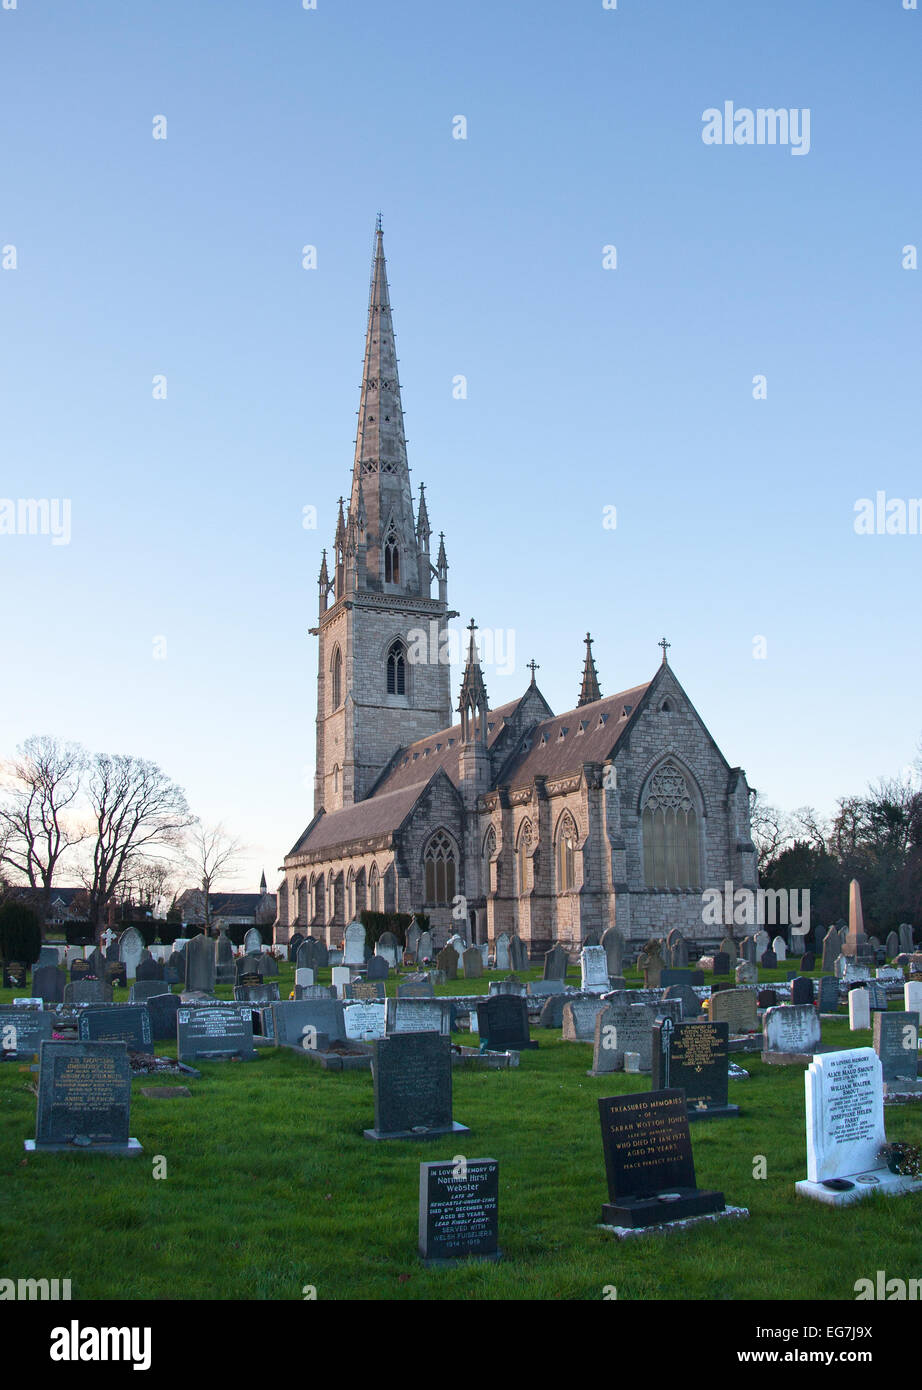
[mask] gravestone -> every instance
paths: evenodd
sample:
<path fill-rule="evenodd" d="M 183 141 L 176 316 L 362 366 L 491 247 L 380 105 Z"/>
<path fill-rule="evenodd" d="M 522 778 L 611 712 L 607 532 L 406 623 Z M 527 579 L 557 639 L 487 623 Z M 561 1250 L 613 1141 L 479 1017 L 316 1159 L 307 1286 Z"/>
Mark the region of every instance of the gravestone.
<path fill-rule="evenodd" d="M 509 942 L 509 968 L 513 971 L 524 970 L 528 968 L 528 953 L 525 944 L 518 935 L 513 935 Z"/>
<path fill-rule="evenodd" d="M 636 1070 L 649 1073 L 651 1067 L 653 1029 L 655 1010 L 651 1005 L 639 1004 L 608 1004 L 595 1016 L 593 1036 L 593 1066 L 589 1075 L 601 1075 L 624 1070 L 624 1056 L 626 1052 L 635 1053 L 639 1059 Z"/>
<path fill-rule="evenodd" d="M 346 927 L 344 943 L 343 966 L 359 965 L 364 965 L 366 949 L 366 934 L 364 926 L 359 921 L 354 921 Z"/>
<path fill-rule="evenodd" d="M 777 934 L 772 943 L 772 949 L 776 957 L 778 963 L 784 962 L 787 958 L 787 943 Z"/>
<path fill-rule="evenodd" d="M 509 943 L 510 939 L 507 933 L 503 932 L 496 937 L 495 944 L 495 968 L 498 970 L 506 970 L 510 969 L 509 949 Z"/>
<path fill-rule="evenodd" d="M 808 1067 L 805 1078 L 807 1158 L 807 1180 L 796 1182 L 796 1192 L 833 1205 L 845 1205 L 875 1192 L 897 1195 L 922 1189 L 922 1181 L 891 1173 L 881 1152 L 886 1142 L 881 1061 L 871 1048 L 858 1048 L 819 1055 Z"/>
<path fill-rule="evenodd" d="M 612 977 L 621 977 L 623 970 L 624 936 L 617 927 L 611 926 L 603 933 L 601 939 L 601 946 L 605 951 L 607 959 L 608 975 Z M 686 951 L 686 959 L 684 963 L 687 964 L 687 948 Z"/>
<path fill-rule="evenodd" d="M 527 984 L 511 973 L 510 975 L 499 981 L 492 981 L 489 986 L 489 995 L 506 994 L 512 994 L 525 997 L 527 993 Z"/>
<path fill-rule="evenodd" d="M 300 987 L 313 986 L 316 982 L 314 969 L 298 967 L 294 972 L 296 988 Z"/>
<path fill-rule="evenodd" d="M 757 960 L 757 956 L 756 943 L 753 935 L 744 938 L 740 946 L 740 958 L 749 963 L 755 965 Z"/>
<path fill-rule="evenodd" d="M 565 981 L 568 964 L 568 956 L 566 950 L 557 943 L 546 953 L 544 958 L 543 979 L 547 981 Z M 608 960 L 610 965 L 610 954 Z"/>
<path fill-rule="evenodd" d="M 61 963 L 61 954 L 56 946 L 49 944 L 42 944 L 40 948 L 38 959 L 34 963 L 34 969 L 49 967 L 58 968 Z"/>
<path fill-rule="evenodd" d="M 136 980 L 130 988 L 129 995 L 129 1003 L 138 1004 L 146 1002 L 149 998 L 163 993 L 166 989 L 165 981 L 160 980 Z M 101 1000 L 96 1002 L 111 1002 L 111 998 L 107 1001 Z"/>
<path fill-rule="evenodd" d="M 366 980 L 357 980 L 343 987 L 343 1000 L 368 1001 L 382 1000 L 386 998 L 386 989 L 384 981 L 379 979 L 370 981 Z"/>
<path fill-rule="evenodd" d="M 40 1009 L 1 1005 L 0 1010 L 0 1052 L 5 1060 L 15 1060 L 38 1054 L 42 1041 L 51 1041 L 54 1023 L 54 1016 Z"/>
<path fill-rule="evenodd" d="M 542 1008 L 536 1025 L 541 1028 L 561 1028 L 563 1024 L 563 1012 L 567 1004 L 572 1001 L 572 996 L 561 993 L 548 998 Z"/>
<path fill-rule="evenodd" d="M 451 1005 L 448 999 L 400 997 L 388 1000 L 388 1032 L 396 1034 L 434 1031 L 446 1037 L 450 1035 L 451 1027 Z"/>
<path fill-rule="evenodd" d="M 831 925 L 823 939 L 821 968 L 824 973 L 833 971 L 837 960 L 840 955 L 840 942 L 838 932 Z"/>
<path fill-rule="evenodd" d="M 233 1057 L 246 1061 L 257 1057 L 253 1042 L 253 1012 L 244 1005 L 222 1004 L 217 1006 L 199 1007 L 182 1006 L 176 1013 L 177 1048 L 179 1060 L 188 1063 L 193 1063 L 197 1060 L 221 1060 Z"/>
<path fill-rule="evenodd" d="M 592 1042 L 594 1038 L 596 1016 L 607 1006 L 598 996 L 581 998 L 575 997 L 565 1002 L 562 1009 L 562 1041 Z M 553 999 L 547 1003 L 554 1003 Z"/>
<path fill-rule="evenodd" d="M 344 1004 L 344 1020 L 346 1035 L 349 1040 L 364 1041 L 384 1037 L 386 1030 L 386 1002 L 359 1001 Z"/>
<path fill-rule="evenodd" d="M 261 958 L 261 969 L 264 977 L 277 977 L 279 973 L 278 962 L 272 953 L 268 952 L 263 952 Z M 319 942 L 321 948 L 320 955 L 326 957 L 326 948 Z"/>
<path fill-rule="evenodd" d="M 418 979 L 408 978 L 397 984 L 396 995 L 397 999 L 406 998 L 433 998 L 434 992 L 431 980 L 427 977 Z"/>
<path fill-rule="evenodd" d="M 248 929 L 244 936 L 243 943 L 243 947 L 245 955 L 261 955 L 263 943 L 262 936 L 259 930 L 255 926 Z"/>
<path fill-rule="evenodd" d="M 418 945 L 421 934 L 421 929 L 414 916 L 408 927 L 406 934 L 406 952 L 416 958 L 418 953 Z"/>
<path fill-rule="evenodd" d="M 674 1023 L 670 1020 L 659 1020 L 653 1025 L 652 1066 L 651 1086 L 654 1091 L 684 1090 L 689 1121 L 739 1115 L 739 1107 L 728 1103 L 729 1047 L 729 1030 L 726 1023 Z"/>
<path fill-rule="evenodd" d="M 821 1042 L 820 1020 L 816 1009 L 810 1005 L 783 1005 L 767 1009 L 763 1017 L 763 1045 L 762 1060 L 780 1063 L 808 1060 L 819 1050 Z"/>
<path fill-rule="evenodd" d="M 661 943 L 654 938 L 646 944 L 638 959 L 638 965 L 644 976 L 644 982 L 645 988 L 659 988 L 664 964 L 661 952 Z"/>
<path fill-rule="evenodd" d="M 758 991 L 756 997 L 757 1007 L 760 1009 L 766 1009 L 778 1005 L 778 995 L 776 990 L 769 988 L 765 988 Z"/>
<path fill-rule="evenodd" d="M 801 958 L 800 963 L 800 970 L 803 972 L 811 972 L 815 969 L 816 959 L 814 952 L 805 952 Z"/>
<path fill-rule="evenodd" d="M 458 955 L 452 945 L 446 945 L 438 954 L 436 958 L 436 968 L 445 974 L 446 979 L 453 980 L 457 978 Z"/>
<path fill-rule="evenodd" d="M 452 1118 L 452 1076 L 450 1039 L 433 1032 L 392 1034 L 375 1042 L 372 1060 L 375 1107 L 375 1128 L 364 1131 L 366 1138 L 377 1140 L 432 1138 L 449 1134 L 466 1134 L 470 1131 Z"/>
<path fill-rule="evenodd" d="M 726 952 L 717 952 L 713 958 L 713 973 L 718 976 L 724 976 L 729 974 L 731 965 L 731 958 Z"/>
<path fill-rule="evenodd" d="M 22 989 L 26 987 L 27 969 L 25 962 L 11 961 L 3 964 L 3 988 Z"/>
<path fill-rule="evenodd" d="M 63 1003 L 66 980 L 66 974 L 55 966 L 34 966 L 32 974 L 32 996 L 42 999 L 46 1003 Z"/>
<path fill-rule="evenodd" d="M 735 976 L 737 986 L 752 985 L 758 984 L 758 969 L 756 965 L 743 959 L 736 967 Z"/>
<path fill-rule="evenodd" d="M 118 959 L 125 965 L 127 978 L 133 980 L 136 976 L 137 967 L 141 960 L 145 950 L 144 939 L 140 932 L 135 927 L 128 927 L 121 935 L 118 940 Z"/>
<path fill-rule="evenodd" d="M 455 932 L 449 938 L 446 944 L 450 946 L 455 950 L 460 964 L 460 962 L 464 952 L 467 948 L 467 942 L 459 933 Z"/>
<path fill-rule="evenodd" d="M 234 990 L 234 1002 L 270 1004 L 281 1000 L 277 982 L 273 981 L 254 985 L 235 985 Z M 296 985 L 296 991 L 300 988 Z M 302 991 L 305 986 L 301 986 Z M 296 992 L 296 997 L 300 997 Z"/>
<path fill-rule="evenodd" d="M 731 963 L 735 965 L 737 958 L 737 948 L 735 943 L 730 936 L 725 936 L 721 941 L 718 950 L 718 954 L 726 955 Z M 721 973 L 728 973 L 723 971 Z"/>
<path fill-rule="evenodd" d="M 235 963 L 232 943 L 227 937 L 225 929 L 222 927 L 217 938 L 213 943 L 215 960 L 215 980 L 216 984 L 227 983 L 233 983 L 235 978 Z"/>
<path fill-rule="evenodd" d="M 144 951 L 136 967 L 135 978 L 141 981 L 158 981 L 163 982 L 164 974 L 164 966 L 162 962 L 154 958 L 149 951 Z"/>
<path fill-rule="evenodd" d="M 428 930 L 423 930 L 420 934 L 417 949 L 417 963 L 432 961 L 434 956 L 433 945 L 431 934 Z"/>
<path fill-rule="evenodd" d="M 127 1050 L 123 1043 L 103 1042 L 45 1042 L 41 1042 L 35 1140 L 25 1140 L 25 1150 L 30 1153 L 72 1151 L 133 1155 L 142 1152 L 138 1140 L 129 1136 L 131 1073 Z"/>
<path fill-rule="evenodd" d="M 352 978 L 352 967 L 345 965 L 332 966 L 331 975 L 332 986 L 340 998 L 345 998 L 344 992 L 351 982 Z"/>
<path fill-rule="evenodd" d="M 756 993 L 750 989 L 728 989 L 711 995 L 709 1003 L 709 1023 L 727 1023 L 730 1036 L 737 1036 L 757 1032 L 758 1026 Z"/>
<path fill-rule="evenodd" d="M 93 979 L 79 979 L 66 985 L 64 991 L 64 1004 L 73 1005 L 110 1004 L 114 1001 L 112 987 L 104 981 Z"/>
<path fill-rule="evenodd" d="M 602 947 L 583 947 L 580 957 L 581 971 L 581 991 L 588 993 L 607 993 L 610 989 L 607 954 Z"/>
<path fill-rule="evenodd" d="M 848 995 L 849 1021 L 849 1027 L 851 1032 L 867 1029 L 871 1027 L 870 1012 L 870 1003 L 867 988 L 858 988 L 850 991 Z"/>
<path fill-rule="evenodd" d="M 106 979 L 111 986 L 126 987 L 128 982 L 127 975 L 127 969 L 125 963 L 117 960 L 113 960 L 106 963 Z"/>
<path fill-rule="evenodd" d="M 767 931 L 760 929 L 755 933 L 756 953 L 757 957 L 761 957 L 765 950 L 769 949 L 770 941 Z"/>
<path fill-rule="evenodd" d="M 290 938 L 288 944 L 288 955 L 289 963 L 296 961 L 300 948 L 306 938 L 299 932 L 295 932 Z"/>
<path fill-rule="evenodd" d="M 107 1006 L 90 1006 L 82 1010 L 78 1019 L 78 1036 L 81 1041 L 124 1042 L 129 1051 L 151 1051 L 152 1037 L 150 1017 L 146 1004 L 123 1004 Z"/>
<path fill-rule="evenodd" d="M 682 1019 L 690 1020 L 699 1016 L 702 1011 L 701 1001 L 693 988 L 686 984 L 668 985 L 663 994 L 663 1001 L 680 1000 L 682 1007 Z"/>
<path fill-rule="evenodd" d="M 888 1000 L 885 986 L 877 981 L 869 981 L 864 988 L 868 998 L 869 1008 L 872 1013 L 876 1011 L 886 1011 L 888 1007 Z"/>
<path fill-rule="evenodd" d="M 845 984 L 870 980 L 871 965 L 867 959 L 860 959 L 843 955 L 836 960 L 835 971 L 838 978 Z"/>
<path fill-rule="evenodd" d="M 402 957 L 402 951 L 396 935 L 388 930 L 381 934 L 376 944 L 375 951 L 376 956 L 383 957 L 391 969 L 397 969 Z"/>
<path fill-rule="evenodd" d="M 480 978 L 483 973 L 483 962 L 480 950 L 476 947 L 470 947 L 463 954 L 461 960 L 465 979 Z"/>
<path fill-rule="evenodd" d="M 87 959 L 88 973 L 100 979 L 106 979 L 106 958 L 98 947 L 94 947 Z"/>
<path fill-rule="evenodd" d="M 482 1047 L 492 1051 L 524 1050 L 537 1048 L 538 1044 L 530 1039 L 527 1006 L 525 999 L 509 995 L 496 995 L 477 1002 L 478 1033 Z"/>
<path fill-rule="evenodd" d="M 674 969 L 686 969 L 689 965 L 688 943 L 683 936 L 676 928 L 669 933 L 667 940 L 667 951 L 663 954 L 668 960 L 669 966 Z M 620 970 L 616 973 L 621 974 Z"/>
<path fill-rule="evenodd" d="M 316 998 L 297 1001 L 286 1001 L 271 1005 L 272 1011 L 274 1036 L 278 1045 L 310 1050 L 325 1050 L 318 1048 L 318 1040 L 324 1038 L 329 1042 L 346 1042 L 344 1006 L 341 1000 L 328 998 Z"/>
<path fill-rule="evenodd" d="M 774 951 L 769 949 L 763 952 L 760 958 L 760 964 L 763 969 L 773 969 L 777 967 L 778 961 L 777 957 Z"/>
<path fill-rule="evenodd" d="M 169 956 L 165 972 L 165 980 L 172 984 L 178 983 L 185 978 L 184 952 L 174 951 Z M 173 975 L 172 980 L 170 977 L 171 971 Z"/>
<path fill-rule="evenodd" d="M 146 1004 L 150 1020 L 152 1038 L 155 1043 L 161 1041 L 172 1041 L 176 1039 L 176 1015 L 181 1005 L 180 997 L 172 993 L 161 993 L 147 999 Z"/>
<path fill-rule="evenodd" d="M 791 1005 L 814 1004 L 814 988 L 812 980 L 801 977 L 796 977 L 791 983 Z"/>
<path fill-rule="evenodd" d="M 873 1020 L 873 1048 L 881 1063 L 883 1082 L 888 1089 L 899 1090 L 899 1085 L 892 1085 L 900 1080 L 916 1084 L 918 1080 L 918 1049 L 919 1019 L 917 1015 L 900 1011 L 892 1011 L 884 1013 L 876 1013 Z"/>
<path fill-rule="evenodd" d="M 366 979 L 372 982 L 382 983 L 388 979 L 390 968 L 388 957 L 381 954 L 377 954 L 368 961 L 366 972 Z"/>
<path fill-rule="evenodd" d="M 90 974 L 89 966 L 87 960 L 81 957 L 78 957 L 71 961 L 69 965 L 71 983 L 82 980 Z"/>
<path fill-rule="evenodd" d="M 837 980 L 832 976 L 821 976 L 819 982 L 817 1001 L 818 1011 L 822 1014 L 834 1014 L 838 1011 L 839 997 L 839 989 Z"/>
<path fill-rule="evenodd" d="M 261 963 L 261 957 L 257 955 L 245 955 L 235 961 L 235 985 L 254 985 L 260 983 L 262 978 Z M 296 967 L 296 982 L 298 977 L 298 971 L 300 967 Z"/>
<path fill-rule="evenodd" d="M 686 1104 L 683 1092 L 669 1089 L 602 1099 L 598 1100 L 609 1197 L 609 1202 L 602 1207 L 601 1224 L 616 1227 L 643 1228 L 725 1210 L 723 1193 L 697 1189 Z"/>
<path fill-rule="evenodd" d="M 216 983 L 214 941 L 200 934 L 190 939 L 184 951 L 185 961 L 185 991 L 190 992 L 212 993 Z"/>
<path fill-rule="evenodd" d="M 501 1255 L 498 1246 L 498 1162 L 493 1159 L 461 1159 L 452 1161 L 420 1164 L 419 1209 L 419 1255 L 425 1267 L 448 1265 L 459 1259 L 498 1260 Z"/>

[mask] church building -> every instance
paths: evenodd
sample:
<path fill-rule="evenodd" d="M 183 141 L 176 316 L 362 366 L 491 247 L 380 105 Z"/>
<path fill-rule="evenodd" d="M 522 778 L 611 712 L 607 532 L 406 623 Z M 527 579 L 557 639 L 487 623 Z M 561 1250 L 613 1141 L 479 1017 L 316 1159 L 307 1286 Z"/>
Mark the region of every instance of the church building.
<path fill-rule="evenodd" d="M 556 716 L 537 686 L 533 661 L 530 682 L 518 699 L 491 709 L 479 660 L 473 619 L 454 723 L 449 663 L 440 658 L 451 617 L 444 534 L 432 561 L 432 535 L 423 484 L 413 506 L 380 219 L 376 234 L 354 464 L 348 506 L 341 502 L 330 564 L 325 550 L 319 577 L 317 714 L 314 816 L 285 859 L 274 936 L 283 943 L 297 930 L 338 946 L 347 924 L 365 910 L 426 913 L 437 946 L 457 931 L 476 944 L 518 932 L 534 956 L 559 941 L 571 950 L 613 925 L 636 946 L 677 926 L 688 939 L 717 940 L 724 932 L 702 923 L 702 892 L 707 887 L 757 887 L 756 854 L 750 835 L 750 793 L 743 770 L 726 762 L 667 661 L 668 642 L 652 678 L 614 695 L 601 695 L 589 634 L 585 639 L 585 663 L 576 708 Z"/>

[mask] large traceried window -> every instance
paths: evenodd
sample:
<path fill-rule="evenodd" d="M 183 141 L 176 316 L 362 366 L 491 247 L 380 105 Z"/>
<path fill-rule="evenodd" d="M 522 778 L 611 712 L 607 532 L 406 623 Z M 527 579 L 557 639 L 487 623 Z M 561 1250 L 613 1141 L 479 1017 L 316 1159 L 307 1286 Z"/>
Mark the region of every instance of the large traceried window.
<path fill-rule="evenodd" d="M 437 832 L 429 842 L 424 853 L 426 903 L 432 905 L 450 905 L 455 896 L 456 886 L 456 858 L 454 846 L 448 836 L 443 832 Z"/>
<path fill-rule="evenodd" d="M 406 695 L 406 658 L 403 644 L 399 641 L 395 641 L 389 649 L 387 658 L 386 687 L 388 694 L 399 695 Z"/>
<path fill-rule="evenodd" d="M 667 762 L 657 769 L 650 782 L 642 812 L 642 826 L 645 882 L 650 889 L 698 889 L 700 885 L 698 817 L 690 790 L 683 772 L 673 762 Z"/>
<path fill-rule="evenodd" d="M 575 860 L 577 841 L 577 831 L 572 816 L 567 812 L 562 816 L 558 827 L 557 850 L 557 864 L 558 892 L 571 891 L 575 886 Z"/>
<path fill-rule="evenodd" d="M 528 875 L 528 857 L 533 838 L 532 828 L 530 822 L 526 820 L 520 828 L 516 849 L 516 861 L 517 891 L 520 896 L 528 891 L 527 879 Z"/>

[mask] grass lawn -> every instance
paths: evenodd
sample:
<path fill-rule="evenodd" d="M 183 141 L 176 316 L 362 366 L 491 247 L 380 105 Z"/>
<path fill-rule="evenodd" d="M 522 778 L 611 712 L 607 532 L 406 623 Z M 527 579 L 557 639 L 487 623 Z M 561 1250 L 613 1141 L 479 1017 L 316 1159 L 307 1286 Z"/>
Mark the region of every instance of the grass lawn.
<path fill-rule="evenodd" d="M 922 1196 L 893 1199 L 872 1197 L 841 1211 L 795 1196 L 794 1182 L 806 1176 L 803 1067 L 765 1067 L 755 1054 L 733 1054 L 751 1077 L 729 1084 L 741 1116 L 691 1126 L 698 1185 L 722 1190 L 729 1204 L 749 1207 L 751 1218 L 618 1242 L 596 1227 L 606 1189 L 596 1098 L 649 1089 L 649 1076 L 588 1077 L 592 1047 L 561 1041 L 559 1030 L 532 1030 L 540 1049 L 523 1053 L 515 1070 L 454 1072 L 454 1115 L 472 1135 L 429 1142 L 368 1142 L 361 1132 L 374 1121 L 371 1073 L 330 1073 L 286 1050 L 262 1049 L 254 1063 L 202 1063 L 189 1099 L 147 1100 L 140 1088 L 181 1078 L 140 1078 L 133 1083 L 131 1130 L 145 1149 L 135 1160 L 71 1154 L 24 1157 L 23 1140 L 35 1131 L 34 1074 L 18 1062 L 0 1065 L 3 1278 L 71 1278 L 73 1299 L 302 1299 L 304 1286 L 315 1286 L 317 1299 L 599 1299 L 614 1284 L 619 1299 L 853 1300 L 855 1280 L 885 1269 L 889 1278 L 922 1275 Z M 500 1161 L 500 1262 L 424 1271 L 417 1258 L 419 1161 L 452 1158 L 458 1152 Z M 886 1110 L 888 1138 L 922 1142 L 922 1104 Z M 839 1047 L 871 1045 L 870 1032 L 851 1034 L 844 1018 L 823 1025 L 823 1043 Z M 486 992 L 492 975 L 439 988 L 439 994 Z M 278 980 L 283 999 L 293 986 L 293 968 L 282 964 Z M 752 1176 L 758 1155 L 768 1162 L 764 1180 Z M 156 1156 L 166 1159 L 167 1177 L 153 1177 Z M 761 975 L 767 983 L 787 977 L 783 967 Z"/>

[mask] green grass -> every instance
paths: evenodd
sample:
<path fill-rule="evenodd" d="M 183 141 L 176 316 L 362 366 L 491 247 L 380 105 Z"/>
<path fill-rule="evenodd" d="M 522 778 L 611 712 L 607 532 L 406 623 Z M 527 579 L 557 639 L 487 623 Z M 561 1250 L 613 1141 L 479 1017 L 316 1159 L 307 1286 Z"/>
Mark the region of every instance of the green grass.
<path fill-rule="evenodd" d="M 304 1285 L 314 1285 L 319 1299 L 601 1299 L 604 1286 L 616 1285 L 619 1299 L 854 1299 L 854 1281 L 885 1268 L 889 1277 L 919 1277 L 922 1197 L 868 1199 L 840 1211 L 795 1196 L 794 1181 L 806 1175 L 803 1068 L 763 1066 L 757 1054 L 733 1054 L 752 1075 L 730 1083 L 730 1099 L 741 1106 L 741 1117 L 691 1126 L 698 1185 L 722 1189 L 729 1204 L 749 1207 L 751 1218 L 618 1242 L 596 1226 L 606 1191 L 596 1098 L 649 1088 L 649 1077 L 590 1078 L 591 1046 L 561 1042 L 559 1031 L 533 1030 L 541 1046 L 508 1072 L 454 1072 L 454 1118 L 471 1127 L 471 1136 L 424 1143 L 369 1143 L 361 1132 L 374 1121 L 371 1074 L 327 1072 L 287 1051 L 263 1049 L 254 1063 L 203 1063 L 189 1099 L 149 1100 L 140 1093 L 148 1078 L 133 1083 L 131 1130 L 145 1149 L 136 1160 L 65 1154 L 25 1158 L 22 1140 L 35 1134 L 34 1074 L 17 1062 L 0 1065 L 0 1163 L 4 1278 L 70 1277 L 74 1299 L 301 1299 Z M 457 1154 L 499 1159 L 501 1263 L 425 1271 L 417 1259 L 418 1163 Z M 887 1109 L 887 1136 L 922 1142 L 921 1106 Z M 850 1034 L 846 1018 L 823 1024 L 823 1043 L 843 1047 L 870 1045 L 870 1033 Z M 443 987 L 440 994 L 486 991 L 490 977 Z M 279 980 L 283 998 L 294 984 L 292 967 L 282 965 Z M 757 1155 L 767 1159 L 767 1179 L 752 1177 Z M 152 1177 L 155 1156 L 166 1158 L 167 1178 Z"/>

